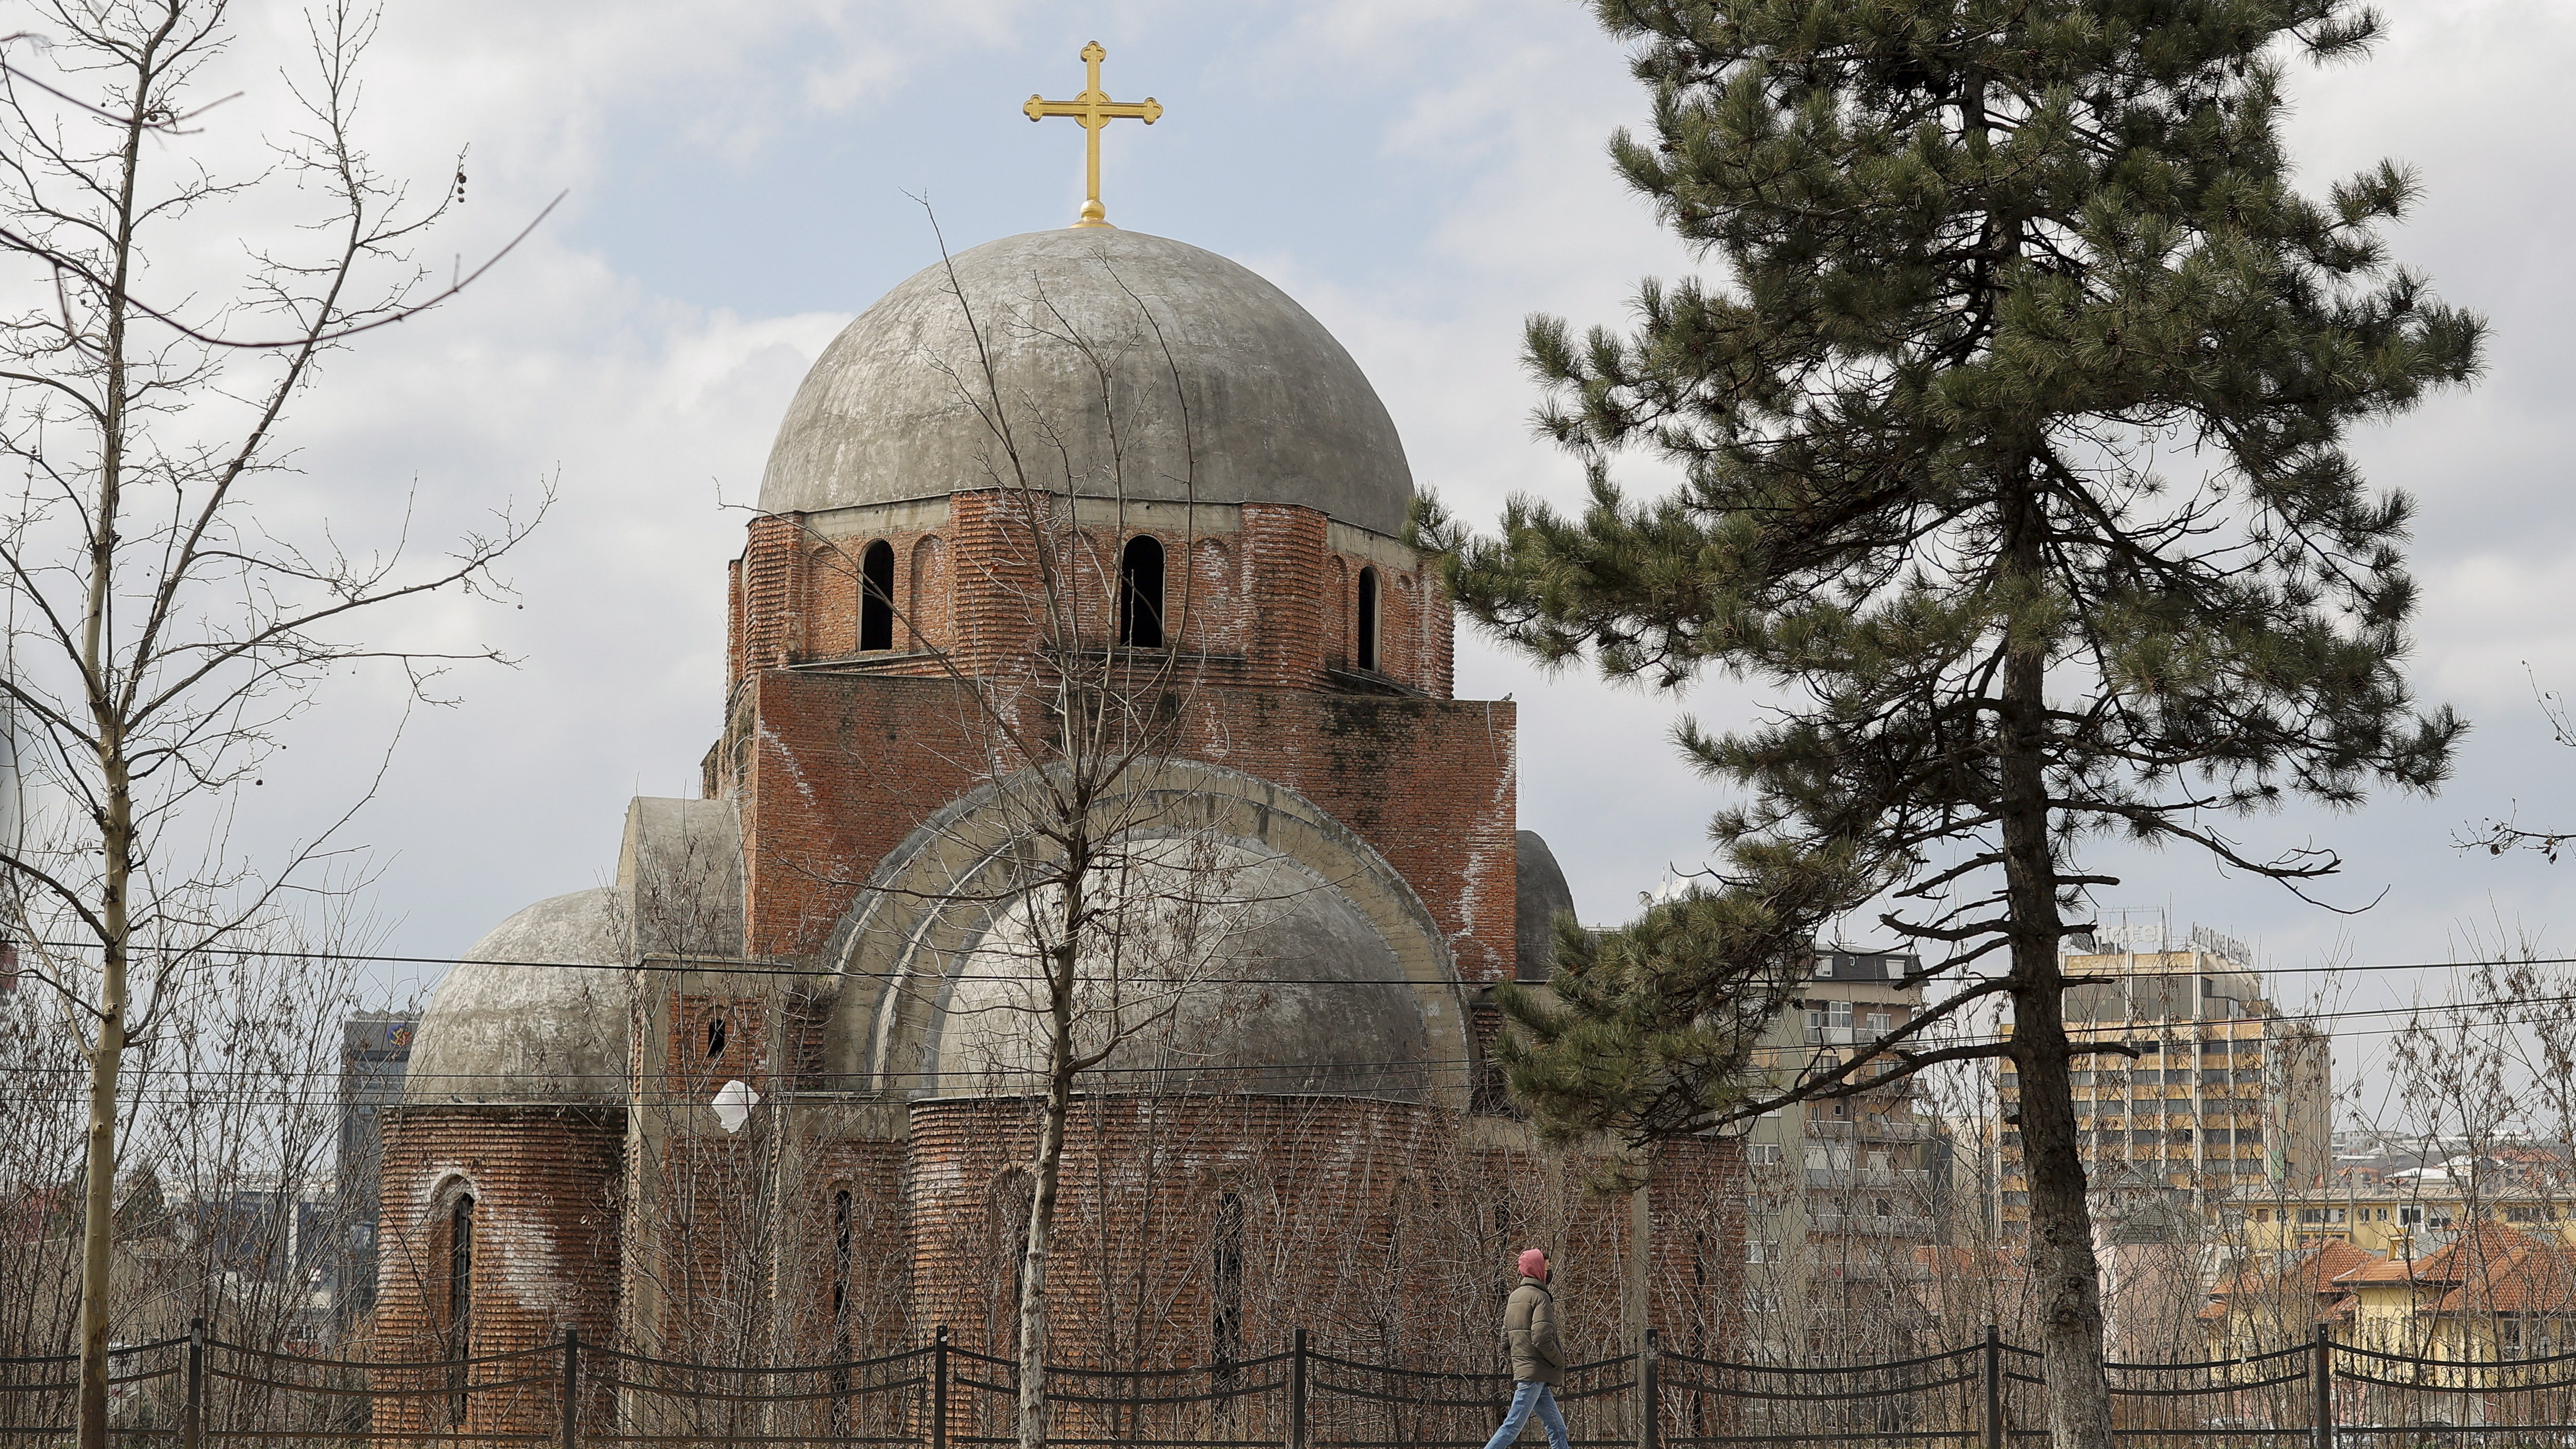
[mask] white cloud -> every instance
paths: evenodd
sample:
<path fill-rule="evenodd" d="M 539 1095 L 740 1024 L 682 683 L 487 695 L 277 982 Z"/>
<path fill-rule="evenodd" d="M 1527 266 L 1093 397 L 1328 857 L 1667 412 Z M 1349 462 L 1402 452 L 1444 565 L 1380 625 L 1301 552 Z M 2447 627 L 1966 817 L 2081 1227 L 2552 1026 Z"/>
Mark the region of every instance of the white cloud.
<path fill-rule="evenodd" d="M 1073 147 L 1017 121 L 1018 98 L 1065 84 L 1071 45 L 1096 32 L 1121 55 L 1117 84 L 1172 107 L 1150 148 L 1129 136 L 1115 163 L 1180 236 L 1230 247 L 1318 313 L 1377 379 L 1423 479 L 1474 518 L 1518 488 L 1571 497 L 1577 471 L 1527 434 L 1534 390 L 1517 363 L 1521 317 L 1538 309 L 1617 326 L 1639 275 L 1685 273 L 1691 262 L 1607 169 L 1603 138 L 1646 108 L 1617 47 L 1559 1 L 1120 6 L 1088 20 L 1006 0 L 936 7 L 823 0 L 716 9 L 675 0 L 538 6 L 455 0 L 393 9 L 368 84 L 387 168 L 442 184 L 455 146 L 471 140 L 469 203 L 439 249 L 478 255 L 566 187 L 572 205 L 464 300 L 340 359 L 295 420 L 308 474 L 278 504 L 377 531 L 415 477 L 432 541 L 560 469 L 562 504 L 516 567 L 527 607 L 499 612 L 446 600 L 402 622 L 403 638 L 494 642 L 527 659 L 519 672 L 464 677 L 462 706 L 419 721 L 363 834 L 397 856 L 380 889 L 405 946 L 450 951 L 524 899 L 588 884 L 610 866 L 628 793 L 687 793 L 718 722 L 723 561 L 738 550 L 741 520 L 714 500 L 749 501 L 777 417 L 807 361 L 851 311 L 929 256 L 918 215 L 893 188 L 935 183 L 961 247 L 1058 214 Z M 2452 851 L 2457 824 L 2513 808 L 2576 822 L 2576 792 L 2526 699 L 2525 660 L 2550 684 L 2576 684 L 2566 386 L 2576 353 L 2576 286 L 2557 243 L 2576 226 L 2576 158 L 2547 119 L 2576 56 L 2576 11 L 2544 0 L 2461 0 L 2391 8 L 2392 36 L 2369 65 L 2295 75 L 2294 149 L 2322 179 L 2394 154 L 2423 168 L 2426 201 L 2397 244 L 2452 299 L 2494 316 L 2495 376 L 2357 441 L 2374 477 L 2420 498 L 2421 686 L 2481 720 L 2445 798 L 2252 823 L 2265 839 L 2335 841 L 2352 854 L 2351 899 L 2393 887 L 2363 932 L 2367 955 L 2437 955 L 2461 914 L 2499 908 L 2542 923 L 2576 903 L 2559 872 Z M 1589 918 L 1616 917 L 1666 869 L 1699 861 L 1715 787 L 1692 777 L 1665 740 L 1676 702 L 1537 673 L 1479 641 L 1461 641 L 1461 691 L 1515 694 L 1522 715 L 1522 819 L 1554 841 Z M 2108 853 L 2133 896 L 2295 953 L 2325 950 L 2348 923 L 2180 856 Z M 379 696 L 340 698 L 297 747 L 310 772 L 308 817 L 342 787 L 385 720 Z M 235 64 L 249 84 L 293 33 L 285 6 L 251 11 Z M 209 267 L 286 213 L 250 210 L 170 268 Z M 1715 724 L 1744 718 L 1748 693 L 1713 684 L 1690 698 Z M 224 145 L 277 133 L 263 80 Z M 864 188 L 835 167 L 876 166 Z"/>

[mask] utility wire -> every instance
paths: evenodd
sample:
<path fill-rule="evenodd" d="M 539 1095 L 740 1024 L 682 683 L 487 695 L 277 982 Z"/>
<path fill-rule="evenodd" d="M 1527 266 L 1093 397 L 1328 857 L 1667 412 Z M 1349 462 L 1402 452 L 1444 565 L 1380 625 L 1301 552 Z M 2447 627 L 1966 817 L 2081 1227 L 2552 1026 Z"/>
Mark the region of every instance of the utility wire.
<path fill-rule="evenodd" d="M 555 961 L 400 955 L 350 952 L 241 949 L 208 947 L 202 954 L 212 959 L 279 959 L 413 965 L 481 965 L 536 969 L 601 971 L 690 970 L 736 975 L 907 980 L 907 973 L 850 971 L 835 967 L 799 967 L 746 958 L 649 954 L 643 962 Z M 2184 968 L 2123 973 L 2123 979 L 2245 973 L 2264 977 L 2319 974 L 2333 975 L 2432 970 L 2452 971 L 2519 966 L 2576 966 L 2576 956 L 2502 958 L 2439 962 L 2401 962 L 2289 967 Z M 1225 982 L 1244 984 L 1370 986 L 1439 984 L 1408 978 L 1335 978 L 1226 976 Z M 1125 976 L 1117 979 L 1140 984 L 1207 984 L 1215 978 Z M 1995 979 L 1982 975 L 1952 977 L 1929 973 L 1917 985 L 1961 985 Z M 1048 981 L 1044 973 L 976 975 L 977 980 Z M 95 942 L 42 941 L 49 949 L 94 949 Z M 1851 984 L 1846 978 L 1813 978 L 1831 985 Z M 1473 986 L 1500 984 L 1495 981 L 1463 980 L 1458 984 Z M 156 954 L 149 948 L 136 948 L 137 954 Z"/>

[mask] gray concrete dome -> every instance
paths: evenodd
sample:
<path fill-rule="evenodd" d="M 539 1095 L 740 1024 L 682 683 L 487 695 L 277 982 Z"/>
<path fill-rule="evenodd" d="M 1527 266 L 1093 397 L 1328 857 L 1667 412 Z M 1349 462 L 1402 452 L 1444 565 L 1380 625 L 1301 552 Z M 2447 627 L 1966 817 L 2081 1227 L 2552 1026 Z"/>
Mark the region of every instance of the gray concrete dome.
<path fill-rule="evenodd" d="M 924 270 L 889 292 L 827 346 L 788 407 L 762 479 L 761 510 L 809 512 L 925 498 L 996 485 L 995 417 L 1020 435 L 1024 462 L 1051 470 L 1032 481 L 1089 495 L 1225 503 L 1297 503 L 1378 534 L 1400 534 L 1413 494 L 1410 472 L 1394 425 L 1365 375 L 1329 331 L 1277 287 L 1235 262 L 1181 242 L 1115 228 L 1070 228 L 999 239 Z M 978 330 L 993 363 L 990 386 L 979 361 Z M 1108 422 L 1115 421 L 1122 461 L 1112 464 Z M 1068 444 L 1069 464 L 1053 452 L 1056 437 Z"/>
<path fill-rule="evenodd" d="M 629 932 L 614 889 L 600 888 L 553 897 L 519 911 L 479 940 L 441 980 L 420 1020 L 404 1083 L 405 1105 L 581 1105 L 621 1102 L 625 1099 L 630 985 L 624 970 L 582 970 L 535 962 L 621 966 L 629 963 Z"/>
<path fill-rule="evenodd" d="M 1145 857 L 1092 887 L 1104 903 L 1131 896 L 1119 945 L 1130 980 L 1115 988 L 1131 1037 L 1114 1041 L 1110 973 L 1102 962 L 1085 961 L 1077 994 L 1076 1051 L 1115 1048 L 1085 1089 L 1107 1091 L 1325 1093 L 1417 1100 L 1431 1083 L 1430 1036 L 1417 996 L 1387 940 L 1346 894 L 1305 865 L 1258 841 L 1164 841 L 1171 863 L 1157 863 L 1153 841 L 1131 846 Z M 997 901 L 951 975 L 932 1053 L 940 1093 L 1022 1094 L 1043 1091 L 1046 1059 L 1044 963 L 1032 932 L 1026 896 Z"/>

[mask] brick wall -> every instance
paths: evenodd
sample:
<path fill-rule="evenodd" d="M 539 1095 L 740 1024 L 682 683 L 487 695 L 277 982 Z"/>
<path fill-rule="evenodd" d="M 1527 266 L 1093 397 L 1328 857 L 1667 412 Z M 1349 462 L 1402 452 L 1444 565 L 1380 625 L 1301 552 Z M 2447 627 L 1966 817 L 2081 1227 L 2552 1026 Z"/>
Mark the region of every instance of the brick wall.
<path fill-rule="evenodd" d="M 1297 788 L 1380 852 L 1420 895 L 1470 981 L 1508 978 L 1515 955 L 1515 712 L 1511 703 L 1188 689 L 1175 751 Z M 967 686 L 947 680 L 769 671 L 754 679 L 757 727 L 744 806 L 751 951 L 796 956 L 817 949 L 875 867 L 923 819 L 976 784 L 993 739 Z"/>
<path fill-rule="evenodd" d="M 617 1191 L 624 1114 L 605 1110 L 413 1107 L 392 1109 L 385 1114 L 374 1357 L 415 1360 L 504 1354 L 556 1345 L 569 1328 L 596 1342 L 608 1342 L 616 1329 L 619 1264 Z M 482 1433 L 546 1426 L 561 1412 L 552 1387 L 471 1393 L 462 1429 Z M 452 1330 L 450 1211 L 460 1191 L 474 1195 L 469 1336 L 461 1342 Z M 378 1431 L 453 1429 L 454 1402 L 443 1394 L 383 1399 L 375 1409 Z M 475 1365 L 474 1382 L 555 1372 L 555 1359 L 544 1354 L 529 1362 Z M 380 1372 L 375 1386 L 389 1389 L 446 1388 L 443 1372 L 412 1370 Z"/>
<path fill-rule="evenodd" d="M 1585 1359 L 1620 1353 L 1630 1202 L 1589 1187 L 1598 1159 L 1542 1150 L 1518 1124 L 1470 1124 L 1440 1109 L 1351 1098 L 1102 1096 L 1079 1100 L 1068 1126 L 1051 1282 L 1051 1358 L 1069 1364 L 1130 1368 L 1206 1362 L 1214 1351 L 1220 1207 L 1232 1196 L 1242 1277 L 1231 1289 L 1246 1354 L 1275 1351 L 1302 1325 L 1331 1353 L 1432 1367 L 1499 1368 L 1498 1313 L 1520 1248 L 1546 1246 L 1558 1264 L 1558 1293 L 1574 1353 Z M 1017 1269 L 1027 1198 L 1022 1181 L 1038 1121 L 1034 1102 L 959 1098 L 913 1104 L 905 1174 L 914 1232 L 913 1311 L 917 1325 L 947 1324 L 961 1344 L 1012 1353 Z M 1650 1193 L 1650 1322 L 1680 1343 L 1723 1344 L 1741 1257 L 1741 1192 L 1732 1145 L 1694 1141 L 1657 1150 Z"/>
<path fill-rule="evenodd" d="M 1241 532 L 1191 537 L 1181 530 L 1047 526 L 1044 548 L 1022 500 L 996 490 L 953 494 L 946 529 L 894 528 L 830 539 L 813 535 L 801 514 L 756 519 L 743 557 L 733 565 L 730 682 L 781 664 L 849 660 L 875 671 L 945 677 L 950 662 L 969 675 L 1017 667 L 1047 624 L 1038 558 L 1049 555 L 1075 631 L 1089 645 L 1104 646 L 1115 638 L 1117 562 L 1126 537 L 1150 533 L 1166 548 L 1166 608 L 1178 643 L 1241 663 L 1225 682 L 1261 688 L 1315 688 L 1325 685 L 1324 669 L 1356 666 L 1356 593 L 1361 570 L 1375 566 L 1381 581 L 1379 672 L 1439 698 L 1450 695 L 1450 605 L 1431 566 L 1398 569 L 1328 547 L 1329 524 L 1315 510 L 1285 505 L 1243 505 Z M 878 538 L 894 549 L 897 644 L 893 654 L 872 658 L 857 654 L 861 555 Z M 949 650 L 951 659 L 900 657 Z"/>

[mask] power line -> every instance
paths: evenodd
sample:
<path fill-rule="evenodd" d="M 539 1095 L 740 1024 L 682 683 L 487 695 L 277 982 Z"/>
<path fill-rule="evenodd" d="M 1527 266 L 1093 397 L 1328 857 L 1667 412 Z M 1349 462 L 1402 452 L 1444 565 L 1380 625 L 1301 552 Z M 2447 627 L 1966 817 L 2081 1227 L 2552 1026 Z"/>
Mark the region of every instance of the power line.
<path fill-rule="evenodd" d="M 926 973 L 854 971 L 836 967 L 797 967 L 761 959 L 650 953 L 641 961 L 550 961 L 327 951 L 275 950 L 224 947 L 204 949 L 207 957 L 449 966 L 468 965 L 579 971 L 694 970 L 733 975 L 894 980 L 916 979 Z M 2364 963 L 2345 965 L 2266 967 L 2238 965 L 2235 970 L 2261 976 L 2370 974 L 2381 972 L 2576 965 L 2576 956 L 2495 958 L 2460 961 Z M 1115 979 L 1140 984 L 1212 984 L 1216 979 L 1235 984 L 1376 986 L 1448 984 L 1411 978 L 1207 977 L 1122 976 Z M 1937 968 L 1914 983 L 1963 985 L 1996 979 L 1987 975 L 1946 976 Z M 2206 967 L 2124 973 L 2123 979 L 2225 974 Z M 1047 981 L 1046 974 L 986 974 L 971 979 L 1002 981 Z M 37 941 L 52 949 L 95 950 L 95 942 Z M 1457 985 L 1494 985 L 1511 978 L 1497 977 L 1491 980 L 1460 980 Z M 1813 978 L 1840 986 L 1844 978 Z M 157 954 L 145 947 L 136 954 Z"/>

